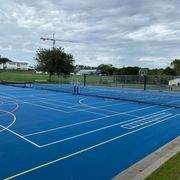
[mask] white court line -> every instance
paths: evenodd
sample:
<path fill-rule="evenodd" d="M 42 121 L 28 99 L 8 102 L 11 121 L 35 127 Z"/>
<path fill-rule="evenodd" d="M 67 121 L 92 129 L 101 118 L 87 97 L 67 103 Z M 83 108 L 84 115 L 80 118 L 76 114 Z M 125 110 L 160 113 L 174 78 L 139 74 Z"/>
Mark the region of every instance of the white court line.
<path fill-rule="evenodd" d="M 169 117 L 173 114 L 171 113 L 166 113 L 168 114 L 164 113 L 160 113 L 162 114 L 158 114 L 155 116 L 150 117 L 135 121 L 133 121 L 133 122 L 122 125 L 120 127 L 127 129 L 132 129 L 143 125 L 149 123 L 156 121 L 158 121 L 162 119 L 163 118 Z M 163 114 L 165 115 L 162 115 Z M 157 117 L 158 116 L 160 117 Z"/>
<path fill-rule="evenodd" d="M 91 111 L 86 111 L 89 110 L 94 109 L 98 109 L 109 112 L 115 113 L 119 113 L 120 112 L 104 109 L 103 108 L 103 107 L 107 107 L 117 105 L 132 104 L 135 102 L 127 102 L 123 103 L 125 102 L 119 103 L 121 102 L 114 104 L 110 104 L 98 107 L 92 106 L 90 106 L 82 104 L 80 104 L 84 107 L 87 106 L 85 107 L 90 107 L 85 109 L 73 108 L 76 107 L 82 107 L 77 105 L 75 106 L 70 106 L 72 107 L 68 106 L 66 106 L 72 108 L 70 109 L 74 109 L 77 111 L 69 111 L 66 113 L 73 113 L 80 112 L 84 112 L 95 113 Z M 64 103 L 66 102 L 62 101 L 60 102 L 64 102 Z M 67 104 L 71 104 L 73 103 L 69 103 Z M 81 101 L 80 99 L 79 102 Z M 102 114 L 105 115 L 107 114 Z"/>
<path fill-rule="evenodd" d="M 35 95 L 30 94 L 32 95 L 22 95 L 22 96 L 18 94 L 18 95 L 15 96 L 18 98 L 29 98 L 33 97 L 38 98 L 42 96 L 46 96 L 51 97 L 59 95 L 57 96 L 61 97 L 59 96 L 64 96 L 64 94 L 62 95 L 59 93 L 50 92 L 52 93 L 47 92 L 49 93 L 38 93 L 38 95 L 33 94 Z M 14 96 L 13 94 L 12 96 Z"/>
<path fill-rule="evenodd" d="M 66 104 L 74 105 L 74 103 L 66 102 L 59 99 L 60 100 L 50 99 L 49 96 L 50 97 L 57 96 L 57 94 L 52 95 L 50 96 L 48 93 L 47 96 L 48 94 L 48 98 L 43 97 L 35 96 L 36 95 L 31 95 L 31 97 L 35 97 L 34 98 L 39 100 L 40 99 L 49 101 L 53 102 L 52 101 L 58 102 L 56 103 L 62 102 Z M 58 94 L 58 97 L 63 97 L 64 100 L 73 100 L 75 99 L 71 97 L 70 99 L 70 97 L 66 98 L 68 97 L 64 98 L 64 95 L 61 95 L 59 92 Z M 18 97 L 21 98 L 21 96 L 17 96 L 18 99 Z"/>
<path fill-rule="evenodd" d="M 49 109 L 60 112 L 66 113 L 70 113 L 81 112 L 79 111 L 84 112 L 86 112 L 99 115 L 104 116 L 106 116 L 106 114 L 99 113 L 90 111 L 86 111 L 89 109 L 81 110 L 71 111 L 67 111 L 69 112 L 55 108 L 50 107 L 37 104 L 21 100 L 18 100 L 18 101 L 28 104 L 36 106 L 43 108 Z M 131 104 L 129 102 L 127 103 L 127 102 L 123 104 Z M 108 105 L 106 106 L 103 107 L 112 106 L 114 105 L 112 105 Z M 67 104 L 71 104 L 73 103 L 69 103 Z M 9 97 L 12 99 L 14 98 Z M 47 98 L 42 98 L 45 99 Z M 93 108 L 88 108 L 91 109 Z M 72 99 L 71 97 L 70 99 Z M 64 102 L 63 100 L 62 102 Z"/>
<path fill-rule="evenodd" d="M 47 104 L 51 105 L 55 105 L 56 107 L 56 105 L 60 107 L 67 108 L 67 109 L 67 111 L 64 111 L 64 113 L 69 113 L 67 114 L 71 113 L 80 112 L 81 111 L 90 113 L 99 115 L 104 116 L 108 115 L 106 114 L 95 112 L 88 111 L 86 110 L 91 109 L 89 108 L 80 110 L 76 108 L 68 107 L 62 105 L 58 105 L 54 103 L 48 103 L 50 102 L 46 103 L 48 102 L 44 102 L 42 103 L 49 105 Z M 68 109 L 74 109 L 77 111 L 68 110 Z"/>
<path fill-rule="evenodd" d="M 43 101 L 38 101 L 48 105 L 53 105 L 57 107 L 61 107 L 59 108 L 63 107 L 62 108 L 70 109 L 74 109 L 75 108 L 68 107 L 57 103 L 60 103 L 58 101 L 54 103 L 50 102 L 47 102 L 47 100 L 41 100 Z M 67 112 L 66 110 L 65 112 Z M 40 99 L 41 99 L 41 98 L 40 97 Z"/>
<path fill-rule="evenodd" d="M 111 128 L 111 127 L 119 125 L 121 123 L 116 123 L 118 124 L 112 124 L 114 125 L 107 126 L 100 128 L 90 131 L 83 133 L 73 136 L 66 138 L 56 141 L 42 145 L 40 145 L 40 148 L 46 147 L 52 145 L 63 142 L 73 139 L 78 138 L 76 137 L 81 137 L 86 135 L 89 134 L 99 131 L 109 128 Z M 180 115 L 180 113 L 177 114 L 169 117 L 168 117 L 162 120 L 157 121 L 157 122 L 161 123 L 160 122 L 168 120 Z"/>
<path fill-rule="evenodd" d="M 77 107 L 81 107 L 78 105 L 74 105 L 75 103 L 66 102 L 63 100 L 61 100 L 59 101 L 46 98 L 40 98 L 46 100 L 53 102 L 52 101 L 56 103 L 56 104 L 53 105 L 56 105 L 58 101 L 58 103 L 61 102 L 69 105 L 73 105 L 71 106 L 64 106 L 66 107 L 75 109 L 77 108 L 73 108 L 77 106 Z M 118 105 L 125 104 L 130 104 L 130 102 L 124 102 L 123 101 L 121 102 L 119 101 L 118 103 L 114 104 L 111 105 L 111 104 L 106 105 L 109 106 Z M 94 104 L 92 105 L 101 103 L 103 104 L 106 104 L 108 102 L 109 103 L 109 101 L 100 101 L 102 102 L 91 103 L 91 105 Z M 84 106 L 86 104 L 82 103 L 82 100 L 86 99 L 88 98 L 84 98 L 82 99 L 82 98 L 78 101 L 79 103 L 80 104 Z M 112 100 L 114 101 L 110 101 L 113 102 L 117 102 L 117 100 Z M 105 106 L 99 106 L 102 107 L 107 107 Z M 74 112 L 76 111 L 72 111 L 69 113 Z M 78 111 L 80 109 L 77 109 L 77 113 Z M 133 102 L 131 102 L 131 103 L 135 103 Z M 74 100 L 73 97 L 72 99 Z"/>
<path fill-rule="evenodd" d="M 86 109 L 96 109 L 105 111 L 113 113 L 119 113 L 119 112 L 111 110 L 106 109 L 102 109 L 105 107 L 109 107 L 113 106 L 122 105 L 135 104 L 134 102 L 123 102 L 119 103 L 121 102 L 113 104 L 109 104 L 101 106 L 94 106 L 82 103 L 81 99 L 80 101 L 79 99 L 79 104 L 80 104 L 85 107 L 90 107 Z M 72 110 L 71 112 L 73 112 Z"/>
<path fill-rule="evenodd" d="M 53 93 L 53 96 L 51 92 L 51 94 L 48 93 L 44 94 L 38 94 L 38 96 L 34 95 L 27 96 L 11 95 L 13 94 L 9 95 L 8 96 L 8 97 L 7 96 L 7 94 L 1 93 L 1 94 L 5 95 L 6 98 L 12 98 L 17 98 L 15 99 L 24 97 L 27 98 L 25 97 L 29 98 L 27 97 L 33 97 L 37 99 L 38 98 L 39 100 L 39 98 L 47 100 L 45 99 L 50 100 L 51 100 L 51 99 L 40 97 L 38 97 L 44 95 L 42 96 L 47 95 L 49 96 L 47 97 L 57 96 L 58 94 L 58 98 L 59 97 L 63 96 L 64 99 L 64 95 L 62 95 L 59 93 Z M 70 97 L 72 98 L 67 98 L 64 100 L 74 100 L 74 98 Z M 56 102 L 65 102 L 60 100 L 58 101 Z"/>
<path fill-rule="evenodd" d="M 71 111 L 68 112 L 66 111 L 55 108 L 50 107 L 46 106 L 33 103 L 27 101 L 19 100 L 11 97 L 7 97 L 5 98 L 11 99 L 15 101 L 20 102 L 24 104 L 28 104 L 43 108 L 49 109 L 52 110 L 59 112 L 67 113 L 71 113 Z M 82 111 L 86 112 L 98 115 L 105 116 L 107 115 L 105 114 L 94 112 L 84 110 Z M 66 108 L 65 105 L 64 108 Z M 75 110 L 74 112 L 76 112 Z M 77 112 L 79 112 L 78 110 Z"/>
<path fill-rule="evenodd" d="M 59 112 L 67 113 L 66 112 L 66 111 L 54 108 L 53 108 L 46 106 L 33 103 L 26 101 L 21 100 L 19 101 L 25 103 L 23 104 L 28 104 L 39 107 L 52 110 Z"/>
<path fill-rule="evenodd" d="M 104 116 L 106 116 L 106 114 L 99 113 L 95 112 L 88 111 L 85 109 L 77 111 L 65 111 L 54 108 L 53 108 L 46 106 L 32 103 L 28 102 L 23 102 L 26 104 L 28 104 L 40 107 L 53 110 L 55 111 L 62 112 L 68 114 L 82 111 L 83 112 L 87 112 L 93 114 Z"/>
<path fill-rule="evenodd" d="M 66 113 L 66 111 L 61 110 L 54 108 L 49 107 L 41 105 L 40 105 L 26 101 L 20 100 L 10 97 L 5 97 L 11 99 L 15 101 L 20 102 L 24 104 L 29 104 L 35 106 L 44 108 L 49 109 L 60 112 Z"/>
<path fill-rule="evenodd" d="M 106 116 L 106 114 L 100 113 L 89 111 L 85 110 L 87 109 L 81 110 L 76 109 L 77 111 L 66 111 L 55 108 L 50 107 L 38 104 L 32 103 L 33 102 L 29 102 L 22 100 L 17 100 L 11 97 L 9 97 L 9 99 L 13 99 L 14 100 L 19 101 L 24 104 L 28 104 L 44 108 L 54 110 L 59 112 L 68 113 L 78 112 L 80 111 L 87 112 L 89 113 L 98 115 L 102 116 Z M 57 106 L 56 104 L 52 103 L 43 102 L 46 104 L 55 105 Z M 62 105 L 58 105 L 58 106 L 66 108 L 68 108 L 66 107 Z M 66 104 L 71 104 L 71 105 L 74 103 L 67 103 L 66 101 Z M 76 108 L 67 107 L 73 109 L 74 109 Z M 39 98 L 42 99 L 47 99 L 45 98 Z M 68 99 L 72 99 L 74 98 L 70 98 Z M 60 101 L 63 102 L 65 101 Z"/>
<path fill-rule="evenodd" d="M 17 136 L 26 141 L 39 148 L 40 148 L 40 146 L 26 138 L 11 130 L 7 128 L 2 125 L 0 125 L 0 127 L 1 127 L 6 130 Z"/>
<path fill-rule="evenodd" d="M 134 102 L 120 102 L 122 103 L 118 102 L 120 103 L 110 104 L 98 107 L 94 106 L 90 106 L 86 104 L 81 103 L 80 104 L 81 100 L 79 100 L 80 105 L 82 105 L 84 108 L 85 106 L 90 108 L 85 109 L 82 109 L 82 110 L 78 108 L 73 108 L 76 107 L 82 107 L 80 106 L 79 105 L 73 106 L 64 106 L 60 105 L 63 107 L 64 107 L 68 108 L 66 107 L 77 110 L 75 111 L 69 111 L 66 113 L 72 113 L 76 112 L 85 111 L 91 109 L 100 109 L 104 110 L 105 111 L 116 113 L 118 113 L 118 112 L 105 109 L 104 109 L 101 108 L 106 107 L 117 105 L 119 105 L 130 104 Z M 46 103 L 49 104 L 56 105 L 55 103 Z M 74 105 L 74 103 L 66 103 L 69 104 Z M 57 102 L 59 101 L 54 101 Z M 63 102 L 65 101 L 60 101 Z M 47 102 L 43 102 L 45 103 Z"/>
<path fill-rule="evenodd" d="M 53 110 L 58 112 L 69 113 L 84 112 L 86 112 L 98 115 L 105 116 L 106 116 L 106 114 L 100 113 L 90 111 L 86 111 L 89 109 L 93 109 L 91 108 L 87 108 L 87 110 L 86 109 L 82 110 L 72 111 L 67 111 L 69 112 L 55 108 L 50 107 L 46 106 L 33 103 L 27 101 L 19 100 L 16 99 L 11 97 L 7 97 L 5 98 L 11 99 L 15 101 L 20 102 L 24 104 L 28 104 L 33 105 L 39 107 L 48 109 Z M 65 105 L 64 107 L 66 108 Z"/>
<path fill-rule="evenodd" d="M 104 98 L 98 98 L 99 99 L 102 101 L 98 102 L 100 101 L 96 102 L 92 103 L 92 102 L 87 104 L 82 102 L 86 99 L 89 99 L 87 97 L 85 98 L 82 99 L 82 98 L 78 101 L 80 105 L 91 105 L 89 106 L 94 105 L 102 104 L 104 107 L 105 104 L 112 105 L 120 104 L 124 104 L 124 101 L 122 100 L 106 99 Z M 88 97 L 91 99 L 93 99 L 93 97 Z M 109 103 L 114 103 L 115 101 L 115 104 L 111 104 Z M 78 103 L 76 106 L 75 104 L 75 108 L 77 105 L 79 107 Z M 97 100 L 97 97 L 95 97 L 96 98 Z M 127 101 L 126 103 L 128 103 Z M 101 107 L 100 105 L 99 107 Z"/>
<path fill-rule="evenodd" d="M 111 99 L 113 100 L 108 99 L 108 100 L 102 98 L 98 98 L 98 100 L 102 100 L 97 102 L 91 102 L 87 104 L 89 105 L 96 105 L 100 104 L 104 105 L 105 104 L 109 104 L 110 102 L 114 103 L 112 102 L 120 102 L 121 100 L 115 100 Z M 85 100 L 85 99 L 89 99 L 87 97 L 79 100 L 79 104 L 83 104 L 83 105 L 87 103 L 85 103 L 81 102 Z M 74 106 L 80 106 L 78 104 Z M 92 96 L 91 98 L 93 98 Z M 97 98 L 96 97 L 96 99 L 97 99 Z M 124 101 L 122 101 L 122 102 L 123 102 Z"/>
<path fill-rule="evenodd" d="M 153 105 L 154 106 L 152 106 L 141 108 L 134 110 L 126 111 L 128 112 L 124 113 L 123 112 L 121 113 L 111 115 L 104 117 L 97 118 L 85 121 L 80 122 L 67 125 L 54 128 L 42 131 L 39 131 L 37 132 L 24 135 L 23 135 L 24 137 L 28 136 L 32 136 L 35 135 L 49 132 L 54 131 L 61 129 L 67 128 L 75 126 L 84 124 L 93 122 L 108 118 L 120 115 L 122 114 L 123 115 L 125 114 L 126 116 L 126 113 L 129 112 L 128 113 L 140 111 L 146 109 L 152 108 L 153 107 L 157 107 Z M 156 112 L 154 112 L 150 114 L 138 117 L 135 118 L 130 120 L 124 121 L 122 122 L 125 123 L 129 122 L 135 119 L 147 117 L 153 114 L 154 114 L 167 111 L 175 108 L 169 108 L 167 109 Z"/>
<path fill-rule="evenodd" d="M 11 99 L 15 101 L 22 102 L 20 103 L 34 105 L 35 106 L 48 109 L 53 110 L 58 112 L 69 113 L 73 113 L 82 111 L 83 112 L 88 112 L 89 113 L 98 115 L 106 117 L 104 116 L 108 115 L 106 114 L 95 112 L 85 110 L 87 109 L 82 110 L 72 111 L 66 111 L 59 109 L 46 106 L 37 104 L 31 102 L 20 100 L 10 97 L 6 97 L 6 98 Z M 65 105 L 64 108 L 66 108 Z M 90 109 L 92 108 L 87 108 Z"/>
<path fill-rule="evenodd" d="M 65 100 L 75 100 L 74 96 L 75 97 L 78 99 L 80 97 L 76 96 L 72 95 L 73 96 L 66 98 L 68 97 L 64 98 L 64 95 L 59 95 L 60 93 L 58 95 L 59 98 L 63 97 L 64 100 L 59 99 L 58 100 L 54 99 L 49 99 L 49 95 L 48 98 L 42 97 L 33 96 L 36 98 L 39 98 L 44 100 L 53 101 L 66 103 L 67 104 L 71 104 L 69 105 L 73 104 L 74 106 L 74 103 L 70 102 L 66 102 Z M 57 94 L 56 95 L 57 97 Z"/>
<path fill-rule="evenodd" d="M 62 157 L 60 157 L 50 161 L 39 165 L 31 168 L 24 171 L 22 171 L 12 176 L 5 178 L 5 180 L 10 180 L 21 176 L 34 171 L 48 166 L 54 164 L 58 162 L 60 162 L 66 159 L 73 157 L 77 155 L 79 155 L 85 152 L 95 149 L 104 145 L 112 142 L 127 136 L 135 133 L 145 129 L 149 127 L 153 126 L 160 123 L 161 122 L 156 122 L 151 124 L 131 131 L 114 137 L 99 143 L 97 143 L 93 145 L 75 152 L 64 156 Z"/>
<path fill-rule="evenodd" d="M 147 92 L 143 94 L 142 95 L 142 91 L 124 91 L 126 90 L 122 91 L 122 89 L 121 91 L 118 89 L 109 89 L 103 90 L 105 89 L 90 88 L 90 87 L 87 89 L 91 89 L 93 90 L 105 92 L 105 91 L 110 92 L 118 92 L 120 94 L 122 92 L 125 94 L 135 94 L 138 98 L 139 101 L 144 100 L 144 101 L 140 103 L 145 103 L 146 98 L 148 103 L 149 98 L 151 100 L 155 100 L 162 99 L 166 96 L 167 98 L 167 96 L 175 98 L 173 97 L 175 97 L 179 98 L 180 96 L 178 95 L 172 94 L 168 93 L 170 94 L 165 94 L 165 92 L 160 94 L 157 94 L 155 96 L 157 97 L 154 97 L 154 93 L 155 92 Z M 169 101 L 168 103 L 160 104 L 161 105 L 170 105 L 168 104 L 174 102 L 174 100 Z M 151 95 L 153 97 L 151 98 L 147 97 L 147 95 Z M 95 93 L 94 91 L 91 92 Z M 158 95 L 159 95 L 161 96 L 159 97 Z M 179 105 L 178 107 L 180 107 Z"/>
<path fill-rule="evenodd" d="M 133 102 L 125 102 L 127 103 L 122 103 L 110 104 L 102 106 L 97 107 L 93 106 L 83 105 L 83 107 L 89 107 L 85 109 L 78 109 L 75 111 L 71 111 L 67 113 L 71 113 L 82 112 L 84 111 L 87 112 L 85 111 L 90 110 L 96 109 L 105 111 L 113 113 L 119 113 L 119 112 L 106 109 L 104 109 L 102 108 L 109 107 L 117 105 L 116 106 L 118 105 L 133 104 Z M 90 112 L 92 111 L 88 111 Z"/>
<path fill-rule="evenodd" d="M 74 100 L 74 98 L 67 98 L 63 100 L 58 100 L 52 99 L 41 97 L 37 97 L 39 100 L 39 98 L 45 100 L 49 101 L 53 102 L 51 101 L 58 103 L 60 102 L 70 105 L 74 105 L 74 103 L 70 102 L 63 101 L 66 100 Z M 71 107 L 72 106 L 70 106 L 70 107 Z"/>

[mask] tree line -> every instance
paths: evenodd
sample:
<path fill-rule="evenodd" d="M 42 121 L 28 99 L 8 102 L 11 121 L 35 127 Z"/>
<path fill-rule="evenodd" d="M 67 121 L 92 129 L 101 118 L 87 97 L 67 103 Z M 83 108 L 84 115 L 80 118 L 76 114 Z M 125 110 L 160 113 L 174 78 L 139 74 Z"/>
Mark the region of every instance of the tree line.
<path fill-rule="evenodd" d="M 36 55 L 35 59 L 37 62 L 36 70 L 37 70 L 50 73 L 49 74 L 49 79 L 51 79 L 51 76 L 55 74 L 56 75 L 68 75 L 71 73 L 76 72 L 77 69 L 77 64 L 75 67 L 74 64 L 75 61 L 73 55 L 69 53 L 66 53 L 63 48 L 59 47 L 61 48 L 48 48 L 50 49 L 41 48 L 36 51 Z M 120 75 L 138 75 L 141 68 L 141 67 L 136 66 L 132 67 L 131 66 L 127 67 L 117 68 L 115 67 L 111 64 L 102 64 L 97 67 L 97 69 L 101 74 L 108 75 L 115 75 L 113 74 Z M 148 74 L 151 75 L 166 75 L 179 76 L 180 74 L 180 59 L 174 59 L 168 67 L 164 68 L 148 69 Z M 5 58 L 0 56 L 0 63 L 10 62 L 12 61 L 7 58 Z M 83 69 L 87 69 L 91 66 L 87 66 L 79 65 L 78 67 L 81 68 L 86 67 Z M 96 67 L 92 67 L 93 70 Z"/>
<path fill-rule="evenodd" d="M 70 72 L 74 72 L 77 67 L 73 66 L 74 60 L 73 56 L 70 54 L 65 52 L 63 48 L 54 48 L 52 49 L 38 49 L 37 53 L 36 54 L 36 58 L 38 65 L 37 64 L 37 69 L 49 72 L 50 76 L 50 78 L 53 74 L 62 75 L 66 75 L 72 73 Z M 97 69 L 101 74 L 108 75 L 112 75 L 116 74 L 119 75 L 138 75 L 141 68 L 136 66 L 132 67 L 127 67 L 117 68 L 115 67 L 111 64 L 102 64 L 97 67 Z M 176 59 L 171 62 L 170 66 L 169 66 L 165 68 L 148 69 L 148 74 L 151 75 L 169 75 L 176 76 L 180 75 L 180 59 Z M 79 68 L 87 69 L 90 67 L 88 66 L 78 65 Z M 94 68 L 95 67 L 91 68 L 94 69 Z"/>
<path fill-rule="evenodd" d="M 117 68 L 112 66 L 114 65 L 110 64 L 102 64 L 98 66 L 98 68 L 101 72 L 102 74 L 111 75 L 115 74 L 120 75 L 138 75 L 141 68 L 141 67 L 134 66 L 134 67 L 127 67 Z M 178 59 L 176 59 L 172 61 L 169 67 L 163 68 L 157 69 L 159 68 L 153 69 L 148 69 L 148 74 L 151 75 L 166 75 L 179 76 L 180 74 L 180 60 Z"/>

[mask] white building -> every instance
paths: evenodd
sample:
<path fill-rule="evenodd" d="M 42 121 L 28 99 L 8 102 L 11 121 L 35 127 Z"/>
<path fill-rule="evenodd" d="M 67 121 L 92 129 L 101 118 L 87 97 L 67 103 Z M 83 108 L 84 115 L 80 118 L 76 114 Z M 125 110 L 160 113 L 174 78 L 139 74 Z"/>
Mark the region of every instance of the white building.
<path fill-rule="evenodd" d="M 21 62 L 7 62 L 5 63 L 4 64 L 4 69 L 9 70 L 28 70 L 29 69 L 28 64 L 29 63 Z"/>
<path fill-rule="evenodd" d="M 171 86 L 180 86 L 180 78 L 175 78 L 177 79 L 173 79 L 169 81 L 168 85 Z"/>
<path fill-rule="evenodd" d="M 1 70 L 4 69 L 4 64 L 2 63 L 1 62 L 0 67 Z"/>
<path fill-rule="evenodd" d="M 96 75 L 100 73 L 95 69 L 91 69 L 89 70 L 83 69 L 85 70 L 80 70 L 75 74 L 78 75 L 85 75 L 83 74 L 92 75 Z"/>

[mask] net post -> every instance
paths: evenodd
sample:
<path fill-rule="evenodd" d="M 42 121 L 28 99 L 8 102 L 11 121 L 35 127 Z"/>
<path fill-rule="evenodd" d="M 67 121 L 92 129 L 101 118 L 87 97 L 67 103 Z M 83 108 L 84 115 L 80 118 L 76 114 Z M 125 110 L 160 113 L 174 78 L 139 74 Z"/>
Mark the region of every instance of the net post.
<path fill-rule="evenodd" d="M 71 94 L 75 95 L 78 95 L 79 93 L 79 86 L 78 85 L 74 85 L 73 88 L 73 93 Z"/>
<path fill-rule="evenodd" d="M 80 91 L 79 86 L 76 86 L 76 95 L 79 95 L 80 92 L 78 91 Z"/>
<path fill-rule="evenodd" d="M 73 87 L 73 93 L 71 94 L 75 95 L 77 92 L 77 86 L 75 84 Z"/>

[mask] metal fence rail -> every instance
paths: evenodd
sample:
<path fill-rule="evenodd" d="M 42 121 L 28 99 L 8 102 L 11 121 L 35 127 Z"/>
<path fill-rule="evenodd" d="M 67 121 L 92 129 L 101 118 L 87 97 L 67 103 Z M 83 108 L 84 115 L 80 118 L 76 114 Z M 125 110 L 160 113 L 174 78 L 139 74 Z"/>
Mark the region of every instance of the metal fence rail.
<path fill-rule="evenodd" d="M 90 85 L 101 86 L 115 87 L 124 88 L 132 88 L 143 89 L 144 87 L 144 77 L 137 75 L 120 75 L 106 76 L 88 75 L 82 76 L 77 76 L 73 75 L 75 76 L 71 76 L 68 78 L 66 77 L 70 83 L 75 83 L 80 84 L 84 86 Z M 150 75 L 152 76 L 147 76 L 147 90 L 153 90 L 172 91 L 180 91 L 180 83 L 176 86 L 174 85 L 170 86 L 169 83 L 170 80 L 176 79 L 180 79 L 180 76 L 154 76 Z M 64 80 L 61 82 L 63 83 L 66 81 Z"/>
<path fill-rule="evenodd" d="M 15 81 L 28 81 L 35 82 L 40 81 L 49 83 L 66 84 L 70 84 L 86 86 L 90 85 L 91 86 L 103 86 L 112 87 L 125 88 L 129 88 L 144 89 L 144 77 L 139 75 L 113 75 L 109 76 L 105 75 L 60 75 L 62 76 L 53 75 L 50 82 L 48 74 L 37 74 L 27 73 L 20 72 L 22 73 L 11 71 L 13 72 L 7 72 L 3 71 L 2 73 L 1 71 L 0 81 L 6 80 Z M 173 91 L 179 91 L 180 93 L 180 81 L 177 85 L 174 85 L 170 86 L 169 83 L 171 80 L 178 79 L 180 80 L 180 76 L 170 76 L 162 75 L 164 76 L 152 75 L 147 75 L 147 79 L 146 77 L 147 82 L 146 89 L 149 90 Z"/>

